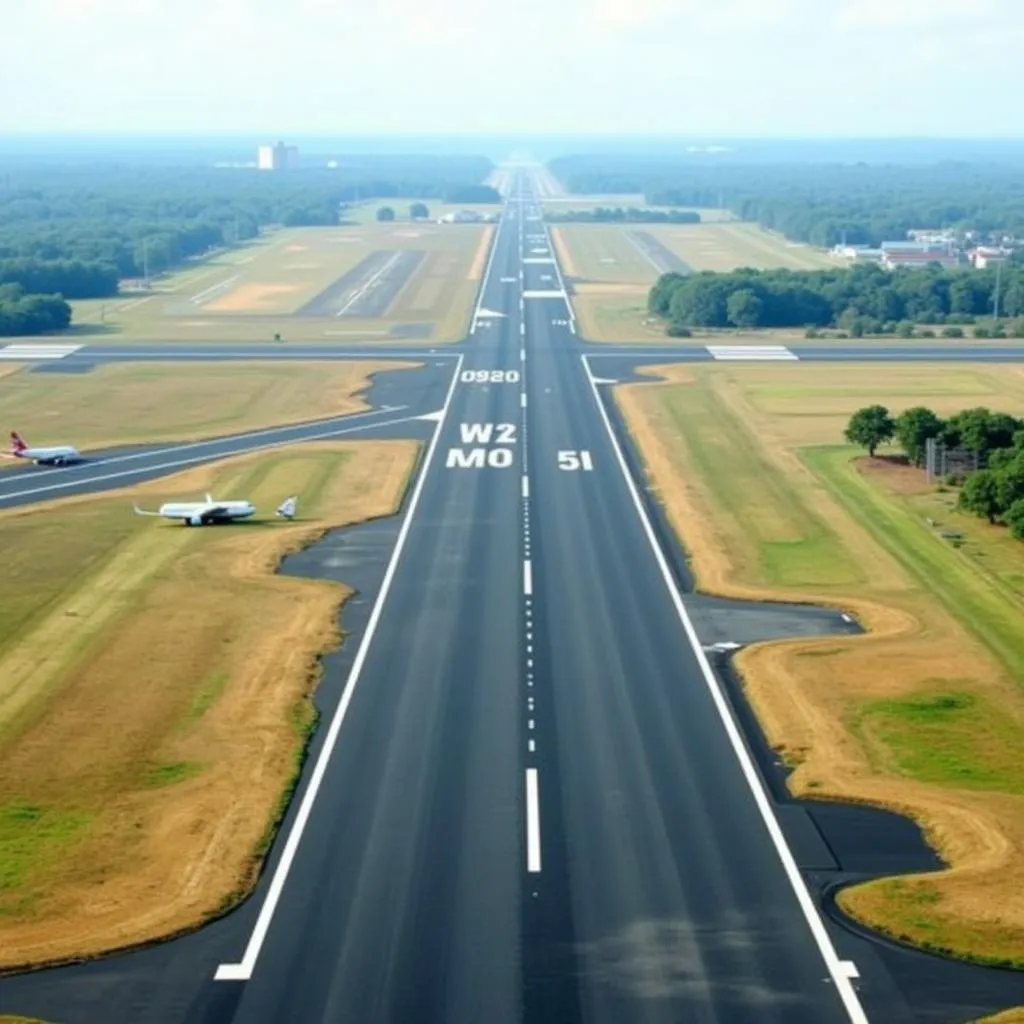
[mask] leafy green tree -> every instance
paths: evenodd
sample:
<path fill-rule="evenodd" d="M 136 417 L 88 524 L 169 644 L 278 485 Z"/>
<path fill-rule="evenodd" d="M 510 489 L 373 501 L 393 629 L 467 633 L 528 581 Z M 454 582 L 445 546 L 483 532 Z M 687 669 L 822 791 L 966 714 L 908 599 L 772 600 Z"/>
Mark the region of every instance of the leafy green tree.
<path fill-rule="evenodd" d="M 415 220 L 424 220 L 430 217 L 429 209 L 425 203 L 418 201 L 410 205 L 409 210 L 410 219 Z"/>
<path fill-rule="evenodd" d="M 1000 500 L 998 475 L 991 470 L 983 469 L 968 476 L 958 498 L 958 507 L 981 517 L 987 518 L 990 523 L 995 523 L 997 518 L 1004 510 Z"/>
<path fill-rule="evenodd" d="M 1013 537 L 1019 540 L 1024 540 L 1024 500 L 1016 500 L 1004 514 L 1004 519 L 1008 526 Z"/>
<path fill-rule="evenodd" d="M 727 315 L 732 324 L 739 328 L 753 328 L 760 325 L 763 312 L 763 303 L 752 289 L 747 288 L 734 291 L 727 300 Z"/>
<path fill-rule="evenodd" d="M 394 208 L 387 206 L 382 206 L 376 212 L 376 220 L 379 222 L 390 222 L 396 219 Z"/>
<path fill-rule="evenodd" d="M 895 433 L 895 424 L 888 410 L 883 406 L 876 404 L 857 410 L 852 416 L 844 432 L 844 436 L 848 442 L 866 448 L 870 456 L 874 456 L 878 445 L 891 441 Z"/>
<path fill-rule="evenodd" d="M 923 465 L 927 440 L 939 437 L 942 433 L 945 422 L 932 410 L 922 406 L 906 409 L 894 419 L 894 436 L 912 463 L 916 466 Z"/>

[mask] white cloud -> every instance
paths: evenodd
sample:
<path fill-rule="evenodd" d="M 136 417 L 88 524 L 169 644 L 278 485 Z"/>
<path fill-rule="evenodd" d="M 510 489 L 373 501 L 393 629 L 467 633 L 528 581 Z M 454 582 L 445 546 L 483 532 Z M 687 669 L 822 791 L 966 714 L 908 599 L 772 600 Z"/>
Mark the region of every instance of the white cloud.
<path fill-rule="evenodd" d="M 842 28 L 888 28 L 903 27 L 919 30 L 925 30 L 967 24 L 978 24 L 1019 13 L 1015 0 L 1008 4 L 1005 0 L 848 0 L 836 15 L 836 24 Z"/>

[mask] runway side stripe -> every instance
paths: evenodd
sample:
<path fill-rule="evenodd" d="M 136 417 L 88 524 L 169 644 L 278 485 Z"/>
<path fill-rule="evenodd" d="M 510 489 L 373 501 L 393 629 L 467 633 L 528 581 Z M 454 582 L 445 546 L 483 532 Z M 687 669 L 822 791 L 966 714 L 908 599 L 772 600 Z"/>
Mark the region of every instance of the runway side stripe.
<path fill-rule="evenodd" d="M 868 1024 L 868 1019 L 851 982 L 850 963 L 839 958 L 787 843 L 763 784 L 734 719 L 727 701 L 706 657 L 641 499 L 584 354 L 581 359 L 593 396 L 604 424 L 619 466 L 675 609 L 684 630 L 741 769 L 798 902 L 852 1024 Z"/>
<path fill-rule="evenodd" d="M 401 557 L 437 447 L 460 373 L 464 357 L 460 355 L 446 397 L 445 402 L 401 527 L 377 597 L 338 705 L 331 720 L 325 739 L 274 872 L 252 933 L 240 962 L 220 964 L 215 973 L 215 980 L 247 981 L 252 975 L 325 774 L 363 668 Z"/>

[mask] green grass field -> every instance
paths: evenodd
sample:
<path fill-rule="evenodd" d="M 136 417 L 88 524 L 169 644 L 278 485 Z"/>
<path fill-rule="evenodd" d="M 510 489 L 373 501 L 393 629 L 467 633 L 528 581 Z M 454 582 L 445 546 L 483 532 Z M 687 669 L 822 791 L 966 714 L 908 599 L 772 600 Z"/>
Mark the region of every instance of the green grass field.
<path fill-rule="evenodd" d="M 792 783 L 800 794 L 864 800 L 918 813 L 955 871 L 920 878 L 880 881 L 842 891 L 839 902 L 854 916 L 907 942 L 974 961 L 1024 966 L 1024 909 L 1017 896 L 1024 886 L 1024 772 L 1019 755 L 1024 719 L 1024 545 L 982 520 L 955 512 L 955 493 L 926 486 L 922 471 L 879 459 L 867 460 L 854 448 L 836 443 L 852 409 L 879 398 L 895 410 L 924 402 L 947 414 L 980 403 L 1018 415 L 1024 406 L 1020 374 L 1013 366 L 889 366 L 883 378 L 869 365 L 836 368 L 784 365 L 680 367 L 663 370 L 675 384 L 621 388 L 618 397 L 658 494 L 691 554 L 699 586 L 712 592 L 828 602 L 860 614 L 873 636 L 746 650 L 739 665 L 774 746 L 797 767 Z M 961 535 L 956 546 L 941 534 L 949 529 Z"/>
<path fill-rule="evenodd" d="M 484 265 L 480 252 L 487 238 L 484 225 L 380 224 L 373 222 L 354 226 L 283 229 L 238 249 L 232 249 L 153 282 L 151 293 L 127 293 L 116 299 L 74 301 L 72 335 L 81 338 L 101 337 L 104 342 L 162 341 L 211 342 L 267 342 L 278 334 L 286 341 L 339 341 L 400 343 L 411 328 L 415 340 L 452 341 L 464 336 Z M 293 316 L 305 302 L 358 266 L 371 252 L 422 251 L 426 255 L 380 317 Z"/>
<path fill-rule="evenodd" d="M 427 206 L 431 220 L 435 221 L 447 214 L 467 209 L 482 215 L 500 216 L 502 207 L 498 204 L 458 204 L 444 203 L 437 200 L 397 197 L 385 199 L 373 199 L 350 206 L 345 213 L 346 221 L 364 225 L 377 223 L 376 216 L 379 209 L 383 207 L 389 207 L 395 211 L 396 223 L 411 223 L 410 208 L 412 204 L 420 202 Z"/>
<path fill-rule="evenodd" d="M 319 418 L 354 413 L 368 408 L 361 396 L 370 384 L 370 374 L 402 369 L 416 364 L 372 362 L 272 363 L 254 361 L 243 363 L 122 363 L 102 365 L 87 374 L 42 374 L 23 371 L 0 378 L 0 402 L 10 427 L 16 427 L 32 444 L 69 443 L 85 449 L 129 442 L 148 443 L 193 440 Z"/>

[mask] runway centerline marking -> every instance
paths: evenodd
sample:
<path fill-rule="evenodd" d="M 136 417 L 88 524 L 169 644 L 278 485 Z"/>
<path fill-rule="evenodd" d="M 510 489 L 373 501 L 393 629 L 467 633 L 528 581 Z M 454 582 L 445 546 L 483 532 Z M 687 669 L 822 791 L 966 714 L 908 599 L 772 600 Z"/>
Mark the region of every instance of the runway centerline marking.
<path fill-rule="evenodd" d="M 241 962 L 220 964 L 215 973 L 215 981 L 245 981 L 251 978 L 260 952 L 273 918 L 305 829 L 324 778 L 366 660 L 400 561 L 439 442 L 460 375 L 463 359 L 461 355 L 453 373 L 442 411 L 416 483 L 377 597 L 339 701 L 278 861 L 274 869 L 268 889 Z"/>
<path fill-rule="evenodd" d="M 672 602 L 747 784 L 802 912 L 852 1024 L 868 1024 L 868 1018 L 852 985 L 846 961 L 840 960 L 789 847 L 763 783 L 729 707 L 728 702 L 706 656 L 642 501 L 585 355 L 581 355 L 582 366 L 627 488 Z"/>
<path fill-rule="evenodd" d="M 524 559 L 523 566 L 523 587 L 525 595 L 532 595 L 532 563 L 530 559 Z"/>
<path fill-rule="evenodd" d="M 540 828 L 538 771 L 534 768 L 527 768 L 525 775 L 527 851 L 527 870 L 531 873 L 539 873 L 541 869 L 541 841 Z"/>

